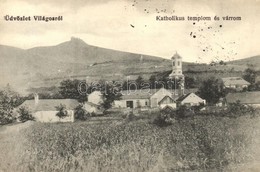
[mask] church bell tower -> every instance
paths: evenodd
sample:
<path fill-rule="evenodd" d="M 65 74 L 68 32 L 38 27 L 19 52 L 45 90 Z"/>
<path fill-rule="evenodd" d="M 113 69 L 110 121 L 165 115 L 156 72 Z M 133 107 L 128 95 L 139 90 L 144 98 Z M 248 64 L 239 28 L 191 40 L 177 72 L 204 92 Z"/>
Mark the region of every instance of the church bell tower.
<path fill-rule="evenodd" d="M 171 61 L 172 59 L 172 72 L 169 76 L 169 77 L 173 82 L 174 80 L 175 90 L 177 90 L 176 88 L 179 88 L 179 91 L 177 92 L 175 91 L 175 94 L 178 94 L 179 96 L 184 95 L 184 86 L 185 78 L 182 72 L 182 57 L 176 52 L 172 58 Z"/>

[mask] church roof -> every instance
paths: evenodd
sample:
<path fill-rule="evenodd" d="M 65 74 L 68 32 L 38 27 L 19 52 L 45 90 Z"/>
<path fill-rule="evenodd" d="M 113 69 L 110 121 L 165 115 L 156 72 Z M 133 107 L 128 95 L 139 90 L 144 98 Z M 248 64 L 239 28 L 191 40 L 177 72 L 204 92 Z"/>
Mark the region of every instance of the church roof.
<path fill-rule="evenodd" d="M 182 57 L 176 52 L 173 56 L 172 59 L 179 59 L 177 58 L 182 59 Z"/>

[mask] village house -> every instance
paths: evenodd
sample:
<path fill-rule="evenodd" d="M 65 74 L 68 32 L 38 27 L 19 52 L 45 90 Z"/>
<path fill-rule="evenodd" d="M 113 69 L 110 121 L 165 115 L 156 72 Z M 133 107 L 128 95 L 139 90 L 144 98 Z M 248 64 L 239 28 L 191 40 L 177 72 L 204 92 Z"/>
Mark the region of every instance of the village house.
<path fill-rule="evenodd" d="M 88 95 L 88 101 L 84 103 L 84 107 L 87 112 L 92 114 L 93 113 L 97 115 L 99 115 L 103 114 L 104 110 L 102 107 L 103 100 L 103 96 L 101 92 L 99 91 L 94 91 Z"/>
<path fill-rule="evenodd" d="M 175 108 L 176 108 L 176 104 L 173 98 L 172 97 L 172 93 L 168 90 L 164 88 L 160 88 L 162 89 L 151 89 L 131 90 L 126 90 L 121 92 L 122 96 L 120 100 L 115 100 L 114 103 L 114 107 L 117 108 L 145 108 L 143 107 L 149 108 L 147 107 L 152 108 L 163 107 L 167 105 L 172 107 Z"/>
<path fill-rule="evenodd" d="M 39 99 L 38 95 L 36 93 L 34 100 L 27 100 L 21 105 L 18 107 L 27 107 L 32 114 L 36 121 L 41 122 L 74 122 L 74 110 L 78 105 L 79 104 L 77 100 L 71 99 Z M 55 108 L 58 106 L 61 106 L 59 105 L 64 105 L 66 108 L 67 113 L 68 113 L 66 117 L 62 118 L 61 118 L 56 115 L 58 112 L 59 111 Z"/>
<path fill-rule="evenodd" d="M 184 95 L 178 98 L 176 101 L 178 105 L 179 106 L 183 105 L 188 106 L 198 106 L 202 104 L 203 105 L 207 104 L 206 103 L 206 100 L 203 99 L 198 96 L 194 93 L 190 93 L 185 95 Z"/>
<path fill-rule="evenodd" d="M 97 105 L 101 105 L 103 102 L 103 96 L 101 92 L 99 91 L 94 91 L 88 95 L 88 102 L 90 102 Z"/>
<path fill-rule="evenodd" d="M 242 78 L 240 77 L 225 77 L 227 78 L 222 78 L 223 82 L 225 88 L 228 88 L 233 89 L 237 91 L 241 91 L 245 88 L 249 88 L 247 87 L 251 84 Z"/>
<path fill-rule="evenodd" d="M 251 92 L 232 93 L 229 93 L 226 97 L 226 102 L 229 103 L 234 103 L 238 101 L 240 101 L 241 104 L 248 105 L 252 106 L 256 108 L 260 108 L 260 91 L 253 91 Z"/>

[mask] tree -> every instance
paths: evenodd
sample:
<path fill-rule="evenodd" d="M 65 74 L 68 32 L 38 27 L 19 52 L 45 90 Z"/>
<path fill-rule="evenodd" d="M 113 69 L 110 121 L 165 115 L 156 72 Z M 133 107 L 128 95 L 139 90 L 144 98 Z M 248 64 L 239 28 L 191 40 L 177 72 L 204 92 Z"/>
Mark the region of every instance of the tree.
<path fill-rule="evenodd" d="M 219 65 L 226 65 L 226 64 L 222 59 L 219 63 Z"/>
<path fill-rule="evenodd" d="M 180 119 L 182 118 L 191 117 L 195 115 L 194 109 L 191 107 L 189 107 L 185 105 L 183 105 L 179 106 L 176 110 L 176 117 Z"/>
<path fill-rule="evenodd" d="M 68 111 L 66 109 L 66 105 L 60 104 L 60 105 L 55 107 L 58 112 L 57 112 L 56 116 L 58 116 L 60 118 L 64 118 L 68 116 Z"/>
<path fill-rule="evenodd" d="M 256 79 L 257 75 L 256 71 L 254 69 L 248 68 L 244 71 L 243 77 L 245 80 L 252 84 L 255 84 Z"/>
<path fill-rule="evenodd" d="M 85 108 L 84 110 L 83 104 L 79 104 L 75 109 L 75 119 L 84 120 L 88 119 L 90 116 L 90 115 L 86 110 Z"/>
<path fill-rule="evenodd" d="M 27 107 L 20 107 L 17 112 L 18 112 L 19 116 L 18 118 L 21 122 L 25 122 L 29 120 L 34 120 L 34 118 L 30 112 Z"/>
<path fill-rule="evenodd" d="M 185 79 L 185 88 L 189 89 L 190 88 L 196 88 L 196 83 L 194 77 L 192 77 L 186 76 Z"/>
<path fill-rule="evenodd" d="M 112 103 L 116 100 L 120 100 L 120 99 L 122 95 L 120 92 L 122 88 L 120 87 L 122 86 L 119 86 L 115 85 L 114 81 L 113 83 L 108 83 L 104 84 L 104 83 L 100 85 L 102 86 L 101 91 L 103 94 L 104 102 L 103 100 L 102 107 L 106 110 L 112 107 Z"/>
<path fill-rule="evenodd" d="M 15 119 L 15 117 L 13 115 L 13 109 L 18 106 L 24 101 L 23 97 L 22 97 L 17 93 L 10 88 L 10 85 L 3 89 L 5 90 L 0 90 L 0 124 L 5 124 L 13 122 Z"/>
<path fill-rule="evenodd" d="M 140 89 L 142 84 L 144 83 L 144 80 L 142 76 L 138 76 L 138 77 L 135 81 L 137 85 L 138 89 Z"/>
<path fill-rule="evenodd" d="M 87 89 L 85 83 L 82 81 L 75 79 L 76 80 L 71 80 L 67 79 L 69 80 L 63 80 L 60 84 L 59 89 L 60 89 L 59 93 L 61 94 L 63 98 L 76 99 L 80 102 L 88 101 L 87 100 Z M 82 91 L 79 91 L 79 87 L 80 89 Z M 82 84 L 83 82 L 84 84 Z"/>
<path fill-rule="evenodd" d="M 221 79 L 218 79 L 214 77 L 212 77 L 204 81 L 200 87 L 198 92 L 201 98 L 205 99 L 209 104 L 214 104 L 218 102 L 219 98 L 224 97 L 225 97 L 225 93 L 226 94 L 224 89 L 224 85 Z"/>
<path fill-rule="evenodd" d="M 150 84 L 151 88 L 151 89 L 155 89 L 156 88 L 155 83 L 156 85 L 156 76 L 155 75 L 151 75 L 149 79 Z"/>

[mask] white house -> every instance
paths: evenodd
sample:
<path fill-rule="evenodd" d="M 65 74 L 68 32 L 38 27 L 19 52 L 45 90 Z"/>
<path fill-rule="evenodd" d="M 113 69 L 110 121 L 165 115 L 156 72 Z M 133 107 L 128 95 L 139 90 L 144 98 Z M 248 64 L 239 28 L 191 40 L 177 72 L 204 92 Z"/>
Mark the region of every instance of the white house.
<path fill-rule="evenodd" d="M 117 108 L 130 108 L 145 107 L 149 107 L 150 105 L 150 101 L 149 99 L 153 91 L 153 90 L 134 90 L 130 90 L 126 91 L 122 91 L 121 93 L 122 95 L 120 100 L 115 100 L 114 103 L 114 107 Z"/>
<path fill-rule="evenodd" d="M 205 104 L 204 105 L 206 104 L 206 100 L 203 99 L 198 96 L 194 93 L 191 93 L 184 95 L 178 98 L 176 101 L 179 107 L 180 105 L 193 106 L 197 106 L 201 104 Z"/>
<path fill-rule="evenodd" d="M 166 105 L 172 106 L 174 109 L 176 106 L 176 104 L 173 98 L 172 97 L 172 92 L 166 89 L 162 88 L 160 89 L 148 89 L 132 90 L 122 91 L 122 96 L 120 100 L 115 100 L 114 103 L 114 107 L 117 108 L 137 108 L 150 107 L 152 108 L 163 107 Z"/>
<path fill-rule="evenodd" d="M 162 100 L 158 102 L 158 106 L 159 105 L 161 109 L 163 109 L 167 107 L 172 107 L 170 108 L 175 109 L 176 108 L 176 104 L 173 98 L 169 96 L 164 96 L 166 97 L 162 98 Z"/>
<path fill-rule="evenodd" d="M 101 106 L 103 102 L 104 102 L 102 93 L 99 91 L 94 91 L 88 95 L 88 102 L 84 103 L 84 107 L 86 111 L 90 113 L 94 113 L 99 115 L 103 114 L 104 109 Z"/>
<path fill-rule="evenodd" d="M 99 91 L 94 91 L 88 95 L 88 102 L 90 102 L 94 104 L 99 105 L 103 103 L 103 96 L 101 92 Z"/>
<path fill-rule="evenodd" d="M 234 89 L 238 91 L 243 90 L 243 89 L 248 87 L 251 84 L 242 78 L 240 77 L 225 77 L 227 78 L 222 78 L 224 86 L 226 87 L 224 88 L 229 88 Z"/>
<path fill-rule="evenodd" d="M 34 100 L 27 100 L 21 105 L 18 107 L 27 107 L 32 114 L 36 121 L 41 122 L 74 122 L 74 110 L 78 105 L 78 101 L 73 99 L 40 99 L 40 101 L 37 95 L 36 95 Z M 56 114 L 58 113 L 58 110 L 56 108 L 57 106 L 61 106 L 59 105 L 64 105 L 66 108 L 68 114 L 67 116 L 63 118 L 59 118 Z"/>
<path fill-rule="evenodd" d="M 172 90 L 168 90 L 164 88 L 161 88 L 161 89 L 154 93 L 150 98 L 150 103 L 151 101 L 150 107 L 154 108 L 158 107 L 158 106 L 162 108 L 167 105 L 173 107 L 171 108 L 176 108 L 176 104 L 173 98 L 173 94 L 174 95 L 171 91 Z"/>

